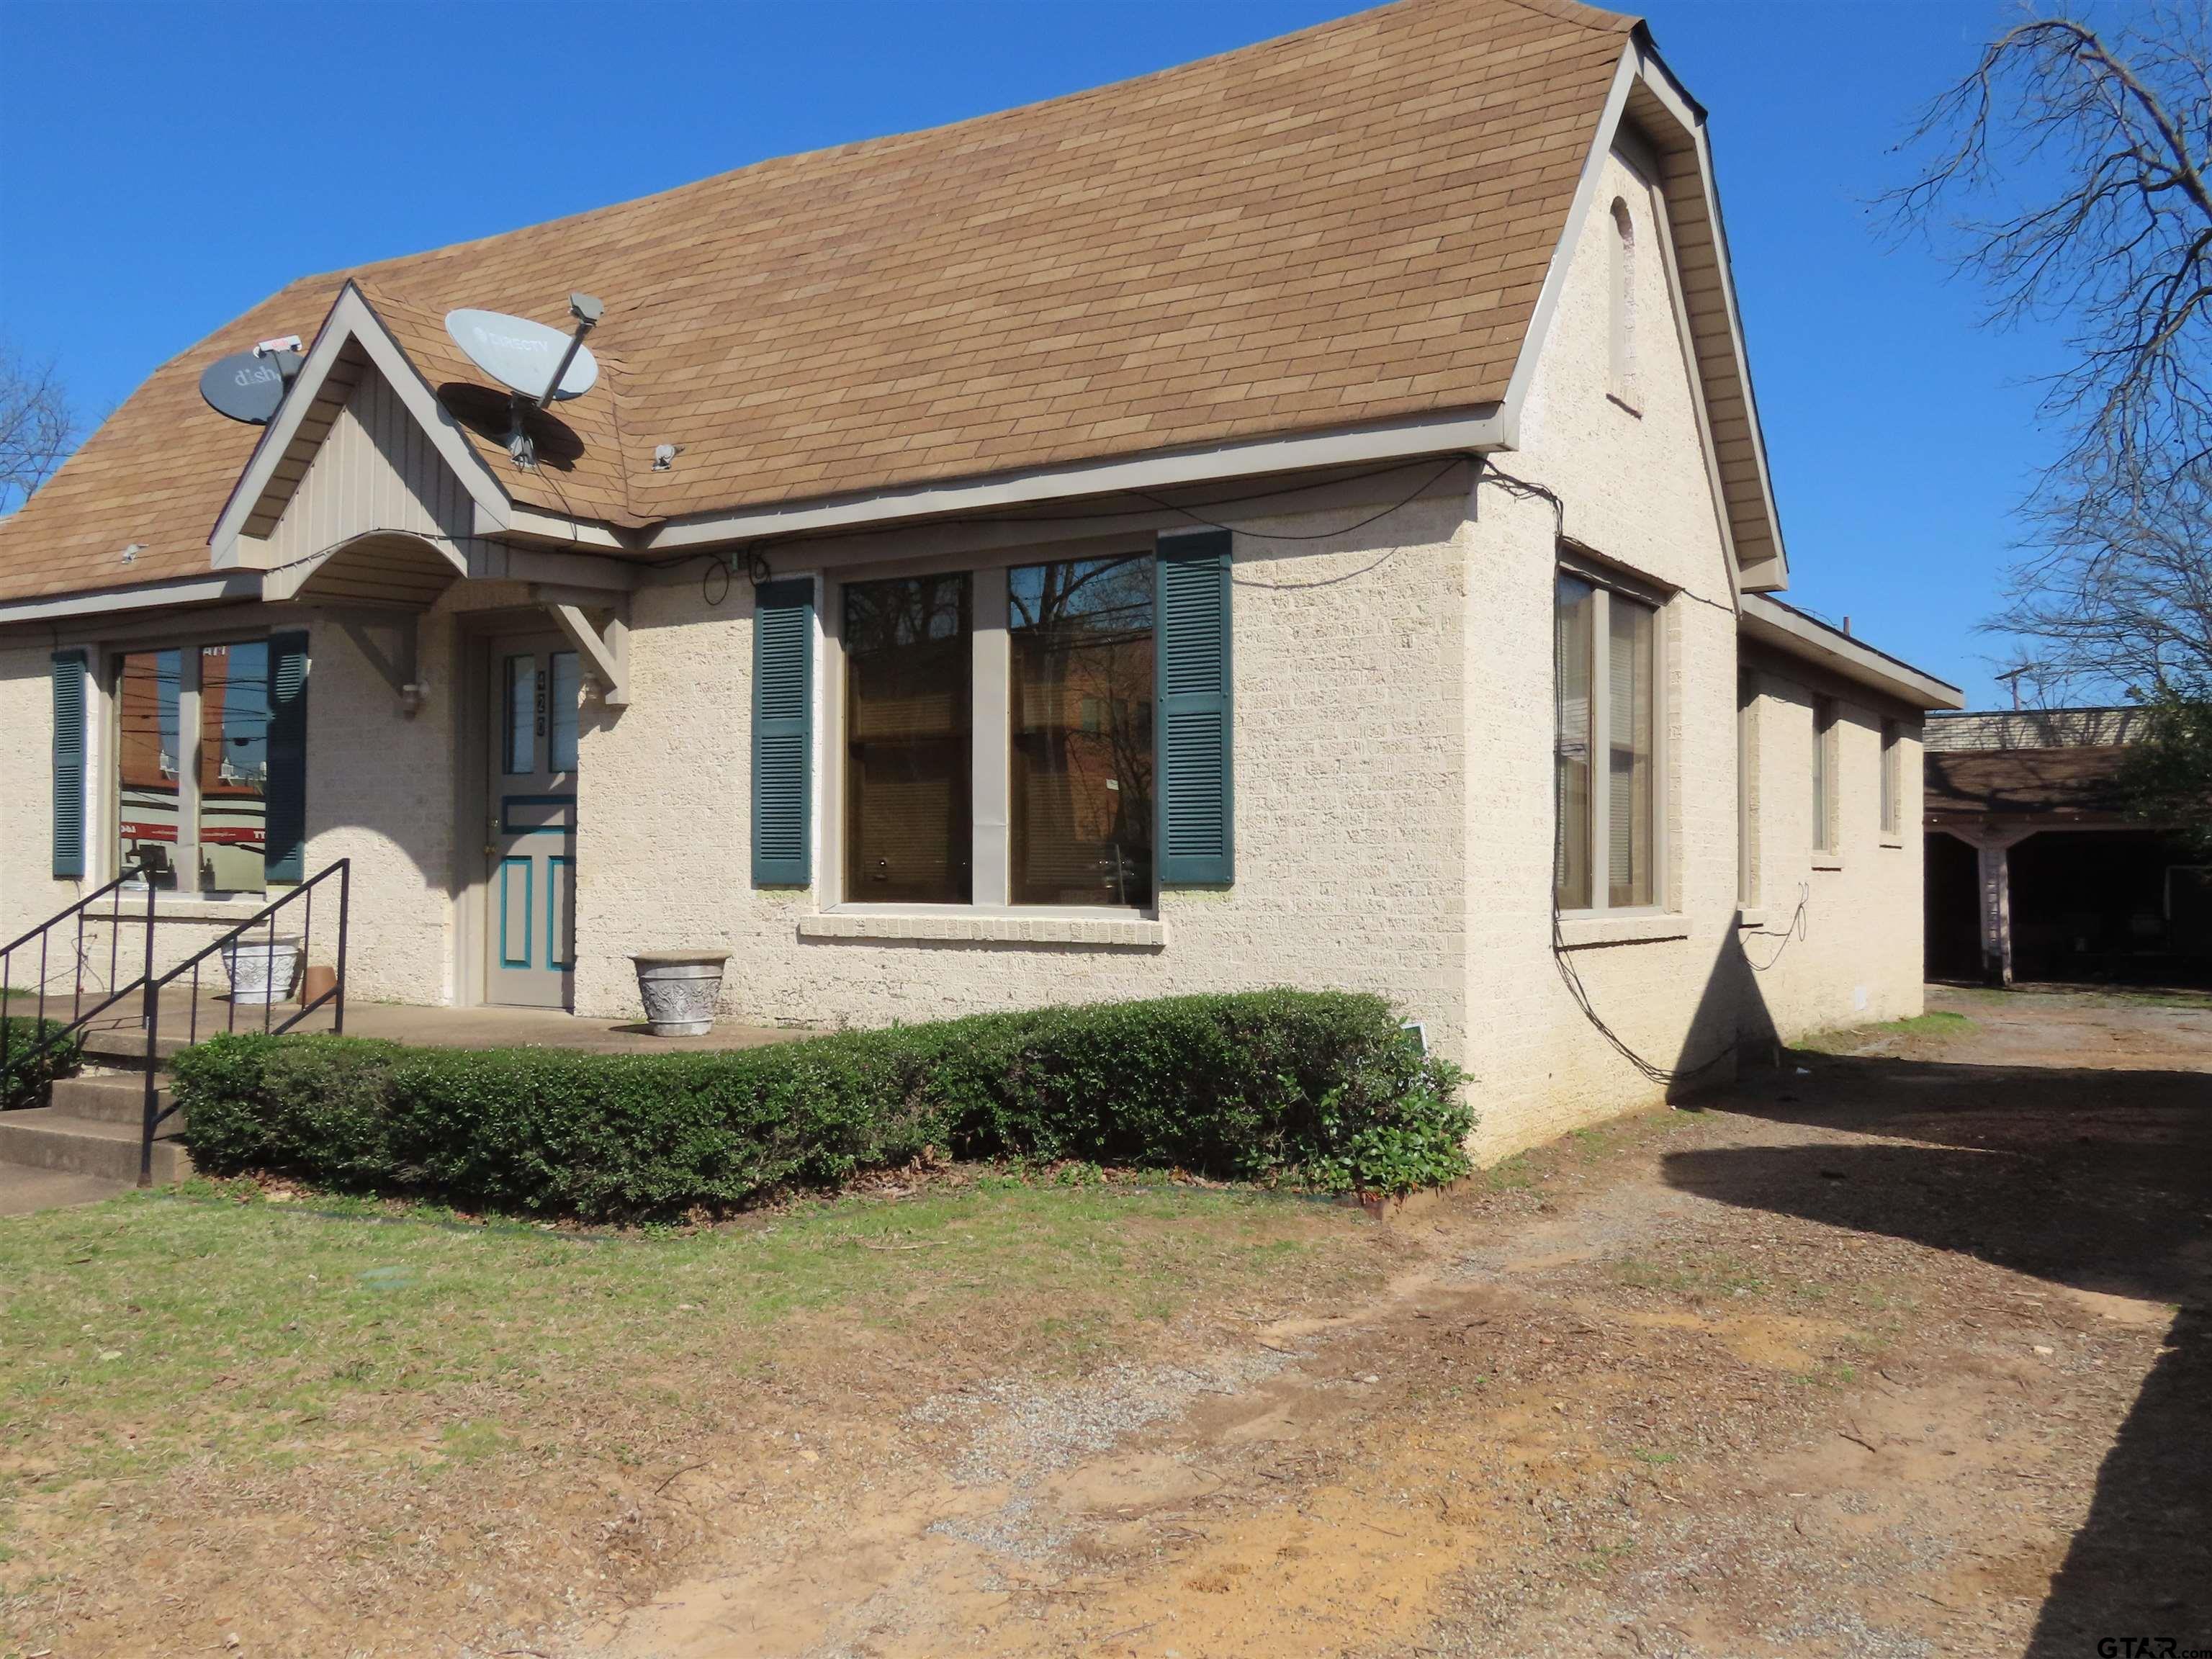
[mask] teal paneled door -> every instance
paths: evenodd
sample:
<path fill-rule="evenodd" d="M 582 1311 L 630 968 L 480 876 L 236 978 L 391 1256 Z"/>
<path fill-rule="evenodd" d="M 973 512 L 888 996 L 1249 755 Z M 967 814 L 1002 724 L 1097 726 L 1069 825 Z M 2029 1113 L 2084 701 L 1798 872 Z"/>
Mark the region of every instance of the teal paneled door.
<path fill-rule="evenodd" d="M 518 635 L 495 638 L 491 649 L 489 791 L 488 799 L 485 1001 L 495 1004 L 553 1007 L 572 1006 L 580 678 L 578 656 L 556 636 Z"/>

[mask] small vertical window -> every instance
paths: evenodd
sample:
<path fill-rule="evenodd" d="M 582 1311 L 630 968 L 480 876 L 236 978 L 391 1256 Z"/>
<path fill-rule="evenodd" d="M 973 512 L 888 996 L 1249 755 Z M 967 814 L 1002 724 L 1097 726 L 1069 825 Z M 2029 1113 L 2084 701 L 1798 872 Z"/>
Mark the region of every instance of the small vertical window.
<path fill-rule="evenodd" d="M 1759 885 L 1756 848 L 1758 831 L 1757 689 L 1753 676 L 1745 672 L 1738 677 L 1737 739 L 1739 786 L 1738 819 L 1738 903 L 1747 908 L 1757 905 Z"/>
<path fill-rule="evenodd" d="M 574 650 L 551 653 L 549 664 L 550 701 L 547 738 L 547 771 L 565 774 L 577 770 L 580 691 L 579 657 Z"/>
<path fill-rule="evenodd" d="M 1591 906 L 1590 850 L 1593 652 L 1595 591 L 1590 583 L 1564 574 L 1558 578 L 1555 599 L 1556 663 L 1555 820 L 1556 826 L 1555 882 L 1557 906 L 1563 909 L 1583 909 Z"/>
<path fill-rule="evenodd" d="M 1650 607 L 1613 593 L 1608 596 L 1609 637 L 1607 734 L 1608 775 L 1608 904 L 1614 908 L 1644 907 L 1654 902 L 1652 872 L 1654 787 L 1654 637 L 1656 612 Z"/>
<path fill-rule="evenodd" d="M 1895 720 L 1884 720 L 1881 727 L 1881 830 L 1885 836 L 1896 837 L 1902 834 L 1900 758 L 1900 726 Z"/>
<path fill-rule="evenodd" d="M 535 658 L 527 653 L 507 656 L 503 663 L 503 772 L 508 775 L 529 775 L 536 770 L 537 681 Z"/>
<path fill-rule="evenodd" d="M 1148 556 L 1017 567 L 1008 573 L 1012 726 L 1011 898 L 1017 904 L 1144 905 L 1152 902 L 1153 881 L 1153 560 Z"/>
<path fill-rule="evenodd" d="M 853 583 L 845 586 L 842 640 L 846 666 L 846 896 L 858 902 L 968 903 L 972 894 L 972 629 L 969 576 L 963 574 Z"/>
<path fill-rule="evenodd" d="M 1815 697 L 1813 708 L 1813 739 L 1811 758 L 1811 822 L 1813 847 L 1818 852 L 1833 852 L 1836 848 L 1836 705 L 1832 698 Z"/>
<path fill-rule="evenodd" d="M 1637 407 L 1635 317 L 1636 241 L 1634 224 L 1626 200 L 1616 198 L 1611 207 L 1612 231 L 1609 267 L 1609 319 L 1608 392 L 1613 398 L 1632 409 Z"/>

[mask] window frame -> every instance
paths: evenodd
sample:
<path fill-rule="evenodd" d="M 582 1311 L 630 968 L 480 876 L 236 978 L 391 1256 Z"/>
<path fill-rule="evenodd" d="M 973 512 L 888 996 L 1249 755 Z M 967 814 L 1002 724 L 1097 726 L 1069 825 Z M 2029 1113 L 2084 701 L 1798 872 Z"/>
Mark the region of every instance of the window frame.
<path fill-rule="evenodd" d="M 1554 568 L 1554 611 L 1547 624 L 1557 639 L 1556 579 L 1563 575 L 1587 583 L 1592 589 L 1592 659 L 1590 666 L 1590 783 L 1586 845 L 1591 900 L 1587 906 L 1566 906 L 1559 901 L 1556 844 L 1549 878 L 1553 904 L 1562 920 L 1676 915 L 1671 854 L 1671 753 L 1668 738 L 1674 699 L 1670 693 L 1672 595 L 1656 586 L 1562 549 Z M 1613 597 L 1617 594 L 1653 612 L 1652 646 L 1650 901 L 1642 905 L 1613 906 L 1609 901 L 1611 789 L 1604 785 L 1610 763 L 1611 672 L 1609 641 Z M 1549 719 L 1553 744 L 1557 745 L 1559 679 L 1555 662 L 1553 703 Z M 1552 782 L 1555 816 L 1559 810 L 1556 773 Z"/>
<path fill-rule="evenodd" d="M 1815 859 L 1832 863 L 1840 860 L 1841 847 L 1839 799 L 1841 781 L 1840 751 L 1841 704 L 1837 697 L 1815 692 L 1811 702 L 1812 741 L 1808 814 L 1812 821 L 1811 852 Z"/>
<path fill-rule="evenodd" d="M 1160 895 L 1157 848 L 1152 893 L 1139 905 L 1018 904 L 1012 901 L 1013 692 L 1009 573 L 1016 568 L 1054 562 L 1157 556 L 1154 538 L 1146 533 L 1118 535 L 1077 543 L 1027 543 L 913 558 L 870 562 L 820 570 L 817 619 L 822 659 L 816 686 L 822 715 L 815 748 L 821 787 L 817 806 L 817 908 L 822 914 L 860 917 L 964 918 L 1006 917 L 1073 921 L 1158 921 Z M 961 573 L 970 576 L 970 899 L 969 902 L 871 902 L 848 895 L 845 850 L 849 779 L 845 745 L 848 675 L 843 639 L 844 591 L 848 584 Z"/>
<path fill-rule="evenodd" d="M 1880 792 L 1881 804 L 1880 835 L 1886 844 L 1901 845 L 1904 835 L 1902 757 L 1903 721 L 1887 716 L 1881 721 Z"/>
<path fill-rule="evenodd" d="M 1740 910 L 1751 910 L 1759 908 L 1761 875 L 1759 851 L 1760 772 L 1759 763 L 1761 692 L 1756 671 L 1740 667 L 1737 680 L 1736 733 L 1738 775 L 1737 816 L 1738 840 L 1737 899 Z"/>
<path fill-rule="evenodd" d="M 87 872 L 109 881 L 125 876 L 119 843 L 122 817 L 122 677 L 125 659 L 175 650 L 179 655 L 178 717 L 179 826 L 173 861 L 175 885 L 156 890 L 168 900 L 261 908 L 270 902 L 271 884 L 257 889 L 203 888 L 200 879 L 202 792 L 199 779 L 204 736 L 203 658 L 208 649 L 258 643 L 270 647 L 283 628 L 241 626 L 204 632 L 162 631 L 106 641 L 90 647 L 94 687 L 101 704 L 97 722 L 88 721 L 88 732 L 97 732 L 98 752 L 87 754 L 88 775 L 100 780 L 96 798 L 100 823 L 88 826 Z"/>

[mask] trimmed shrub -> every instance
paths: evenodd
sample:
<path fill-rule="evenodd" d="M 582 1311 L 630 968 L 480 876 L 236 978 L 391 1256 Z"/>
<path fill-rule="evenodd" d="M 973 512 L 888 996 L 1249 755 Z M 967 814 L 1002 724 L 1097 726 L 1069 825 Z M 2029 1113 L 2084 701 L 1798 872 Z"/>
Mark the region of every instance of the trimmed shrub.
<path fill-rule="evenodd" d="M 1465 1139 L 1474 1123 L 1454 1066 L 1419 1054 L 1383 1000 L 1346 994 L 1273 991 L 1055 1008 L 830 1036 L 747 1050 L 612 1055 L 552 1048 L 432 1049 L 330 1036 L 222 1036 L 182 1053 L 173 1064 L 194 1163 L 214 1174 L 267 1170 L 345 1189 L 416 1194 L 467 1206 L 625 1219 L 741 1206 L 782 1188 L 832 1187 L 867 1169 L 899 1165 L 933 1148 L 967 1157 L 1001 1156 L 1185 1170 L 1220 1176 L 1398 1193 L 1466 1173 Z"/>
<path fill-rule="evenodd" d="M 0 1110 L 43 1105 L 50 1081 L 74 1074 L 80 1067 L 82 1050 L 81 1038 L 73 1035 L 55 1042 L 42 1054 L 33 1055 L 31 1049 L 44 1036 L 58 1036 L 65 1028 L 64 1022 L 20 1016 L 0 1016 Z"/>

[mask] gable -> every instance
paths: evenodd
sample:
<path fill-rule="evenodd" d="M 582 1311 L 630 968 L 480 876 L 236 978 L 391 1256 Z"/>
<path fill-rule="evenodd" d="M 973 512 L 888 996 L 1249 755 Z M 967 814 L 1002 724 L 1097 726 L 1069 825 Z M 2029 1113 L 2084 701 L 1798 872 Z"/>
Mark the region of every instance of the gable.
<path fill-rule="evenodd" d="M 266 526 L 264 536 L 240 535 L 239 562 L 287 578 L 276 585 L 295 592 L 315 580 L 315 570 L 338 551 L 373 536 L 396 548 L 412 543 L 376 592 L 385 598 L 419 592 L 426 603 L 453 579 L 454 571 L 421 542 L 462 561 L 474 530 L 475 501 L 391 384 L 375 368 L 357 357 L 351 365 L 355 376 L 314 441 L 310 457 L 286 494 L 247 522 Z M 364 597 L 335 586 L 328 577 L 315 590 L 325 598 Z"/>

